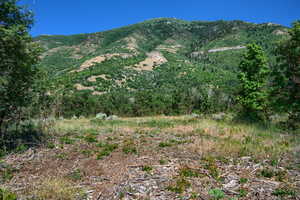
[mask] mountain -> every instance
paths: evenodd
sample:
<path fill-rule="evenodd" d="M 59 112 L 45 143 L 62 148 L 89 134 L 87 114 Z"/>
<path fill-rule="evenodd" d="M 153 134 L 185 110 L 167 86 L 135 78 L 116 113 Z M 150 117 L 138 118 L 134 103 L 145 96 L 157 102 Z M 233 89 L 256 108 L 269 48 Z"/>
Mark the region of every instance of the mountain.
<path fill-rule="evenodd" d="M 262 46 L 269 57 L 269 62 L 272 66 L 274 62 L 273 52 L 277 43 L 288 36 L 287 28 L 280 25 L 270 23 L 256 24 L 239 21 L 186 21 L 170 18 L 158 18 L 112 30 L 96 33 L 65 36 L 61 35 L 42 35 L 33 39 L 45 49 L 40 65 L 49 75 L 47 82 L 48 93 L 53 94 L 62 88 L 64 95 L 60 108 L 62 115 L 87 115 L 102 112 L 124 115 L 165 114 L 187 113 L 196 110 L 203 112 L 213 112 L 231 108 L 234 100 L 235 91 L 238 87 L 238 82 L 236 77 L 237 67 L 248 43 L 256 43 Z"/>

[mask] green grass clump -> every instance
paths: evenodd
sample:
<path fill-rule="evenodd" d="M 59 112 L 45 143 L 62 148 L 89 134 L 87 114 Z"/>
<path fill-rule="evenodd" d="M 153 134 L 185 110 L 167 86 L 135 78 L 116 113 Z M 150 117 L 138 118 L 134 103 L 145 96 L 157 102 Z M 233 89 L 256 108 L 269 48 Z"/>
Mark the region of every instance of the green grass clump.
<path fill-rule="evenodd" d="M 172 145 L 172 144 L 168 142 L 160 142 L 158 146 L 162 148 L 167 147 L 173 146 Z"/>
<path fill-rule="evenodd" d="M 74 144 L 75 140 L 66 136 L 60 138 L 60 142 L 63 144 Z"/>
<path fill-rule="evenodd" d="M 0 189 L 0 200 L 17 200 L 17 195 L 5 189 L 1 188 Z"/>
<path fill-rule="evenodd" d="M 265 168 L 267 169 L 263 169 L 261 172 L 261 176 L 268 178 L 273 178 L 271 177 L 275 176 L 275 172 L 271 169 Z"/>
<path fill-rule="evenodd" d="M 81 169 L 77 169 L 75 170 L 68 175 L 68 179 L 69 178 L 74 181 L 76 181 L 81 180 L 81 179 L 83 176 L 80 170 Z"/>
<path fill-rule="evenodd" d="M 182 193 L 188 188 L 191 186 L 191 183 L 183 177 L 179 177 L 176 181 L 177 182 L 173 185 L 168 186 L 167 189 L 167 190 L 177 193 Z"/>
<path fill-rule="evenodd" d="M 198 172 L 194 169 L 193 169 L 186 167 L 182 167 L 184 168 L 180 169 L 180 173 L 179 171 L 180 176 L 189 177 L 200 177 L 200 173 Z"/>
<path fill-rule="evenodd" d="M 205 157 L 207 158 L 203 158 L 202 161 L 204 161 L 204 168 L 208 170 L 210 175 L 214 178 L 217 179 L 219 179 L 220 174 L 219 169 L 217 165 L 216 161 L 214 157 Z"/>
<path fill-rule="evenodd" d="M 0 167 L 0 183 L 2 182 L 6 182 L 12 179 L 14 175 L 14 174 L 17 170 L 11 166 L 9 165 L 8 165 L 3 168 L 1 169 Z"/>
<path fill-rule="evenodd" d="M 114 150 L 118 148 L 118 144 L 113 144 L 105 143 L 107 144 L 103 144 L 102 147 L 103 148 L 97 155 L 97 159 L 102 159 L 102 158 L 110 155 Z"/>
<path fill-rule="evenodd" d="M 240 184 L 244 184 L 248 182 L 248 179 L 246 178 L 242 178 L 244 177 L 240 178 L 239 182 Z"/>
<path fill-rule="evenodd" d="M 286 187 L 284 188 L 279 188 L 275 189 L 272 193 L 272 195 L 282 197 L 282 198 L 286 196 L 292 196 L 292 197 L 296 196 L 296 192 L 292 189 Z"/>
<path fill-rule="evenodd" d="M 217 188 L 209 190 L 209 195 L 212 196 L 213 200 L 219 200 L 224 198 L 225 196 L 224 192 L 220 189 Z"/>
<path fill-rule="evenodd" d="M 96 136 L 92 134 L 89 134 L 85 136 L 84 139 L 86 142 L 90 143 L 94 143 L 98 142 L 97 139 L 97 137 Z"/>
<path fill-rule="evenodd" d="M 142 168 L 142 171 L 148 172 L 148 173 L 152 171 L 153 169 L 154 168 L 148 165 L 144 165 Z"/>

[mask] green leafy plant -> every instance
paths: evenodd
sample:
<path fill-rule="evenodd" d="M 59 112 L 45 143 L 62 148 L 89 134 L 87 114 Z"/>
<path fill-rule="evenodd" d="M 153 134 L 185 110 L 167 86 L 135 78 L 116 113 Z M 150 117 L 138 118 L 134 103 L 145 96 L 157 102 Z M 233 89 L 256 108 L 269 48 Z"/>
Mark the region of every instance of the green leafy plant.
<path fill-rule="evenodd" d="M 277 196 L 283 197 L 286 196 L 295 196 L 296 194 L 296 193 L 293 189 L 287 188 L 279 188 L 275 189 L 272 193 L 272 195 Z"/>
<path fill-rule="evenodd" d="M 111 144 L 107 143 L 103 145 L 102 148 L 103 148 L 97 155 L 97 159 L 102 159 L 102 158 L 110 155 L 114 150 L 118 148 L 118 144 Z"/>
<path fill-rule="evenodd" d="M 149 172 L 151 172 L 153 169 L 153 167 L 146 165 L 145 164 L 142 168 L 142 171 Z"/>
<path fill-rule="evenodd" d="M 214 200 L 219 200 L 224 198 L 225 196 L 224 192 L 221 190 L 217 188 L 209 190 L 209 195 L 211 195 L 212 196 Z"/>
<path fill-rule="evenodd" d="M 182 169 L 181 167 L 179 174 L 181 175 L 179 176 L 190 177 L 198 177 L 201 175 L 194 169 L 192 169 L 187 167 L 183 167 Z"/>
<path fill-rule="evenodd" d="M 171 185 L 167 187 L 167 190 L 177 193 L 182 193 L 188 188 L 192 185 L 191 184 L 189 181 L 182 177 L 179 177 L 176 181 L 175 185 Z"/>

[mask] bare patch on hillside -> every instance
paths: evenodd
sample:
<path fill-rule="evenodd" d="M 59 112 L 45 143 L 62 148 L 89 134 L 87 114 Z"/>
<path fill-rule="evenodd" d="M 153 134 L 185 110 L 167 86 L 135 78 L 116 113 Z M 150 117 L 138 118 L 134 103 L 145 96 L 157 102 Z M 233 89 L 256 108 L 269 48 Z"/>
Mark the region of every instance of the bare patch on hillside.
<path fill-rule="evenodd" d="M 147 53 L 147 58 L 143 61 L 138 64 L 134 65 L 134 66 L 137 71 L 143 71 L 141 70 L 148 71 L 152 71 L 155 66 L 158 66 L 167 62 L 167 59 L 158 51 L 153 51 L 149 53 Z"/>
<path fill-rule="evenodd" d="M 172 39 L 168 39 L 163 43 L 165 44 L 162 44 L 156 47 L 156 50 L 161 51 L 166 51 L 170 53 L 175 53 L 173 54 L 177 53 L 177 51 L 183 46 L 181 45 L 176 43 L 176 41 Z"/>
<path fill-rule="evenodd" d="M 108 80 L 105 74 L 100 74 L 102 75 L 92 76 L 87 79 L 89 82 L 96 82 L 97 80 L 95 79 L 100 78 L 101 78 L 105 80 Z"/>
<path fill-rule="evenodd" d="M 75 88 L 80 91 L 83 90 L 88 90 L 93 91 L 92 94 L 95 95 L 101 95 L 106 93 L 107 92 L 103 92 L 95 91 L 95 86 L 84 86 L 81 84 L 78 83 L 74 85 Z"/>
<path fill-rule="evenodd" d="M 284 30 L 278 30 L 280 29 L 273 31 L 273 34 L 278 35 L 288 35 L 288 32 Z"/>
<path fill-rule="evenodd" d="M 223 47 L 211 49 L 207 51 L 207 53 L 222 52 L 222 51 L 235 50 L 245 49 L 247 47 L 245 46 L 235 46 L 233 47 Z M 205 51 L 199 51 L 195 52 L 192 52 L 191 55 L 192 57 L 196 57 L 201 55 L 205 53 Z"/>
<path fill-rule="evenodd" d="M 114 57 L 128 58 L 133 56 L 132 54 L 124 53 L 114 53 L 112 54 L 106 54 L 95 57 L 86 61 L 81 65 L 79 69 L 71 71 L 72 72 L 80 72 L 92 66 L 97 63 L 101 63 L 107 60 L 109 60 Z"/>
<path fill-rule="evenodd" d="M 133 36 L 129 37 L 128 37 L 123 40 L 125 40 L 127 44 L 126 48 L 131 51 L 136 53 L 137 51 L 138 46 L 137 43 L 137 39 L 136 41 L 135 37 L 131 37 Z"/>

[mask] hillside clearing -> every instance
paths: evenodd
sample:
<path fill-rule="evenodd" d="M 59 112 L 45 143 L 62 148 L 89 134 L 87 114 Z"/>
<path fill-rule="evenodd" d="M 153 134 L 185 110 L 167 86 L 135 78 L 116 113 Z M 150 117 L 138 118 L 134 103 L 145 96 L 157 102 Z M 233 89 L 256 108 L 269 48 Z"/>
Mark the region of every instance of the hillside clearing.
<path fill-rule="evenodd" d="M 167 62 L 167 59 L 158 51 L 154 51 L 147 53 L 147 58 L 143 61 L 139 63 L 136 65 L 134 65 L 135 69 L 139 71 L 143 70 L 148 71 L 152 71 L 153 69 L 153 67 L 158 66 Z"/>
<path fill-rule="evenodd" d="M 219 190 L 223 192 L 226 198 L 233 197 L 240 199 L 295 199 L 299 198 L 300 178 L 299 160 L 297 146 L 299 142 L 296 135 L 284 133 L 274 127 L 263 127 L 256 125 L 234 124 L 229 121 L 215 121 L 208 118 L 198 118 L 191 116 L 184 116 L 172 117 L 159 116 L 155 117 L 131 118 L 123 118 L 112 120 L 85 119 L 66 119 L 53 121 L 52 131 L 53 137 L 47 144 L 36 149 L 30 149 L 23 153 L 7 155 L 0 164 L 0 175 L 1 186 L 7 187 L 21 195 L 30 196 L 47 196 L 53 189 L 54 185 L 67 188 L 64 192 L 76 191 L 73 200 L 80 196 L 84 199 L 211 199 L 211 191 Z M 3 168 L 1 163 L 5 163 L 7 167 Z"/>

